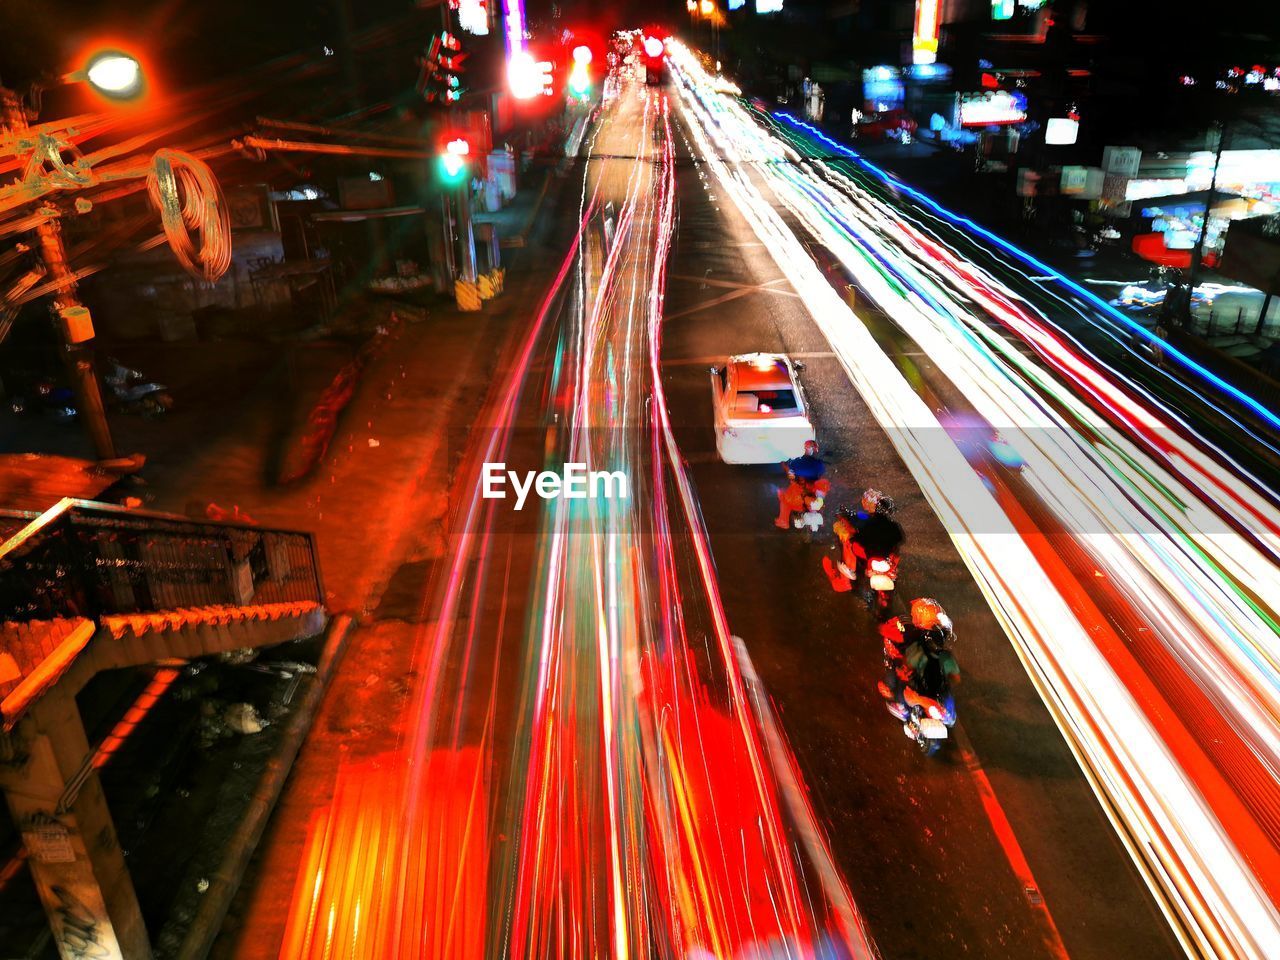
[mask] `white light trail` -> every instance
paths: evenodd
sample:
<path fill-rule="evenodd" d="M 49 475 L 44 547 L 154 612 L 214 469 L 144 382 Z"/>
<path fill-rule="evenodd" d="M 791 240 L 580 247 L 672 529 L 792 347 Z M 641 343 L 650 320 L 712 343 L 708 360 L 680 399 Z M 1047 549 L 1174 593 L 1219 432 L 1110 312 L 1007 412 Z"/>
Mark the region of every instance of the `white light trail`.
<path fill-rule="evenodd" d="M 780 203 L 842 261 L 873 301 L 918 342 L 985 419 L 1002 430 L 1026 461 L 1025 480 L 1065 529 L 1093 532 L 1077 539 L 1131 605 L 1141 611 L 1233 722 L 1233 728 L 1277 769 L 1275 633 L 1258 608 L 1242 601 L 1217 568 L 1240 572 L 1271 613 L 1277 596 L 1274 563 L 1256 545 L 1225 529 L 1193 493 L 1190 478 L 1219 475 L 1194 449 L 1172 451 L 1163 466 L 1123 437 L 1105 450 L 1025 386 L 1037 377 L 1050 382 L 1054 376 L 1028 359 L 1017 365 L 984 335 L 985 327 L 969 305 L 973 284 L 1010 295 L 990 278 L 962 278 L 902 254 L 909 231 L 863 190 L 852 195 L 830 184 L 838 176 L 824 165 L 802 166 L 794 150 L 764 130 L 738 103 L 720 95 L 687 48 L 671 45 L 686 120 L 701 155 L 808 307 L 852 381 L 918 481 L 984 593 L 1189 952 L 1228 957 L 1280 956 L 1280 916 L 1231 834 L 1244 812 L 1215 792 L 1215 807 L 1206 798 L 1206 772 L 1191 773 L 1165 740 L 1171 731 L 1149 715 L 1064 596 L 1062 589 L 937 419 L 846 303 L 836 294 L 773 204 Z M 1114 435 L 1116 431 L 1078 402 L 1071 416 Z M 873 265 L 885 257 L 905 283 Z M 1155 477 L 1181 504 L 1148 480 L 1136 484 L 1134 475 Z M 1273 506 L 1255 498 L 1254 505 L 1270 519 Z M 767 183 L 776 201 L 768 200 L 756 183 Z M 1143 499 L 1156 492 L 1161 511 Z M 1169 462 L 1186 470 L 1171 476 Z"/>

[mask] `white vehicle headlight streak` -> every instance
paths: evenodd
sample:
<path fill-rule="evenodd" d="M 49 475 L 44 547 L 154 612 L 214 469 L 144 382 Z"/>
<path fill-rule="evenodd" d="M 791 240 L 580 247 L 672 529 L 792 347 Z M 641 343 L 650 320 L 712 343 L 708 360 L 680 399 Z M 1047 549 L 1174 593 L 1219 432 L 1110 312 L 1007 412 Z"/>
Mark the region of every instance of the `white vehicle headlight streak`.
<path fill-rule="evenodd" d="M 914 258 L 903 250 L 916 237 L 852 182 L 831 185 L 840 175 L 821 164 L 807 170 L 794 150 L 762 128 L 737 102 L 720 94 L 686 48 L 672 44 L 671 57 L 687 124 L 700 154 L 807 306 L 855 386 L 917 480 L 985 595 L 1190 954 L 1227 957 L 1280 956 L 1280 915 L 1237 843 L 1246 813 L 1235 798 L 1208 789 L 1205 770 L 1189 771 L 1166 723 L 1159 727 L 1067 600 L 1059 583 L 935 416 L 846 303 L 838 296 L 756 180 L 766 181 L 776 198 L 844 264 L 870 298 L 924 349 L 987 422 L 997 427 L 1026 463 L 1022 478 L 1043 504 L 1147 623 L 1273 775 L 1280 767 L 1275 626 L 1280 584 L 1275 571 L 1275 507 L 1182 437 L 1170 436 L 1158 457 L 1142 436 L 1119 432 L 1070 391 L 1055 389 L 1051 406 L 1033 388 L 1055 380 L 1051 372 L 996 338 L 971 304 L 1018 319 L 1015 296 L 988 276 L 966 277 L 922 247 Z M 1252 542 L 1216 520 L 1215 508 L 1224 488 L 1265 527 Z M 1128 402 L 1135 430 L 1165 429 L 1158 415 Z M 979 300 L 995 291 L 1011 306 Z M 1095 380 L 1077 389 L 1101 391 L 1106 385 Z"/>

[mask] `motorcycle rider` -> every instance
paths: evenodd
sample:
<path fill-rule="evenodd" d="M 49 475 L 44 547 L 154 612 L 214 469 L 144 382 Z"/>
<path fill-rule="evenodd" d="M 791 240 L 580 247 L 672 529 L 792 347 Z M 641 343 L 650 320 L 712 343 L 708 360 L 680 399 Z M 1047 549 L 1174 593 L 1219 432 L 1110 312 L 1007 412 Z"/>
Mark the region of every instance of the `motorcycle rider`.
<path fill-rule="evenodd" d="M 832 527 L 840 544 L 841 560 L 849 575 L 829 557 L 823 557 L 823 567 L 836 592 L 848 592 L 860 574 L 860 569 L 868 557 L 896 557 L 906 538 L 901 526 L 893 518 L 896 507 L 892 499 L 873 488 L 868 488 L 862 495 L 858 511 L 843 510 Z"/>
<path fill-rule="evenodd" d="M 830 487 L 829 482 L 824 479 L 825 463 L 819 456 L 818 443 L 814 440 L 807 440 L 804 445 L 804 452 L 802 456 L 785 461 L 784 465 L 790 482 L 787 488 L 778 491 L 780 510 L 774 524 L 781 529 L 789 529 L 792 524 L 792 513 L 803 514 L 811 509 L 820 509 L 822 501 Z"/>
<path fill-rule="evenodd" d="M 881 625 L 880 633 L 884 641 L 886 675 L 879 685 L 880 692 L 895 713 L 906 711 L 904 693 L 907 688 L 924 697 L 940 700 L 949 695 L 949 689 L 960 682 L 959 666 L 950 649 L 955 637 L 951 621 L 939 602 L 932 598 L 917 598 L 911 602 L 909 617 L 892 618 Z"/>

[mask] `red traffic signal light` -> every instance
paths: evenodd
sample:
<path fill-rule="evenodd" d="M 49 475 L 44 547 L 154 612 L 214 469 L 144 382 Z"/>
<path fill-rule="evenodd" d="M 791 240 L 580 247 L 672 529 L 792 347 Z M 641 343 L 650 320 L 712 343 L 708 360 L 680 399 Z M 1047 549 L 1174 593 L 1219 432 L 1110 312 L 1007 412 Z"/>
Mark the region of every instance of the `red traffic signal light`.
<path fill-rule="evenodd" d="M 462 69 L 461 64 L 470 54 L 463 53 L 461 42 L 457 37 L 445 30 L 439 35 L 440 45 L 444 51 L 439 58 L 440 65 L 447 71 L 458 72 Z"/>

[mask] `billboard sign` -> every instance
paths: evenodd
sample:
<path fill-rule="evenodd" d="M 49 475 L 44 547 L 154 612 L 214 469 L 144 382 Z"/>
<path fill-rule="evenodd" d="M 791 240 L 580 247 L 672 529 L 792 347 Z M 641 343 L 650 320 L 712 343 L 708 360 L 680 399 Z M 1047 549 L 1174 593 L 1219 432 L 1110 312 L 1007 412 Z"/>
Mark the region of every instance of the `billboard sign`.
<path fill-rule="evenodd" d="M 976 93 L 963 93 L 959 95 L 959 114 L 961 127 L 980 127 L 994 125 L 1004 125 L 1021 123 L 1026 120 L 1025 99 L 1022 95 L 1002 90 L 995 90 Z"/>
<path fill-rule="evenodd" d="M 1062 166 L 1059 187 L 1061 194 L 1079 199 L 1100 199 L 1104 193 L 1105 175 L 1101 168 L 1078 166 Z"/>
<path fill-rule="evenodd" d="M 940 0 L 916 0 L 916 6 L 912 46 L 912 64 L 931 64 L 936 62 L 939 43 L 939 14 Z"/>
<path fill-rule="evenodd" d="M 1056 117 L 1048 119 L 1045 129 L 1045 145 L 1068 145 L 1076 143 L 1078 137 L 1079 127 L 1078 121 L 1067 117 L 1061 118 Z"/>
<path fill-rule="evenodd" d="M 489 17 L 488 0 L 458 0 L 457 8 L 460 28 L 474 35 L 484 36 L 489 34 Z"/>
<path fill-rule="evenodd" d="M 1108 146 L 1103 149 L 1102 160 L 1102 166 L 1106 173 L 1129 177 L 1136 176 L 1139 170 L 1142 152 L 1139 148 L 1123 146 Z"/>

